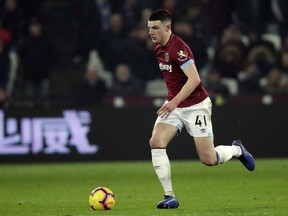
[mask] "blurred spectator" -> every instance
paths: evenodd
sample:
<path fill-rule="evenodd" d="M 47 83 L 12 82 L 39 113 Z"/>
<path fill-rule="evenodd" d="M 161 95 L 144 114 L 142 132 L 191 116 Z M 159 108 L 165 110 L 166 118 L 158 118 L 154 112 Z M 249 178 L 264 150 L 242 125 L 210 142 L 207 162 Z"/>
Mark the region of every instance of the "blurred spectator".
<path fill-rule="evenodd" d="M 238 74 L 237 79 L 238 77 L 239 89 L 239 93 L 242 94 L 260 93 L 259 80 L 260 82 L 261 74 L 256 64 L 248 62 L 249 63 L 244 64 L 244 68 Z"/>
<path fill-rule="evenodd" d="M 17 0 L 4 0 L 3 7 L 4 8 L 1 8 L 0 14 L 1 26 L 6 29 L 11 33 L 11 48 L 17 50 L 19 46 L 20 40 L 23 36 L 24 35 L 25 23 L 25 18 L 23 9 L 20 7 Z"/>
<path fill-rule="evenodd" d="M 284 38 L 282 45 L 282 50 L 281 48 L 282 51 L 287 49 L 288 51 L 288 33 L 287 33 Z"/>
<path fill-rule="evenodd" d="M 271 67 L 275 62 L 275 57 L 274 52 L 270 50 L 267 46 L 259 45 L 260 46 L 256 46 L 250 50 L 249 54 L 248 52 L 247 60 L 252 63 L 256 64 L 260 71 L 261 75 L 261 76 L 265 76 L 267 74 Z"/>
<path fill-rule="evenodd" d="M 9 31 L 5 29 L 1 28 L 0 29 L 0 80 L 0 86 L 4 87 L 8 95 L 11 96 L 14 89 L 14 83 L 17 75 L 18 67 L 18 54 L 15 50 L 11 49 L 10 50 L 10 45 L 11 35 Z"/>
<path fill-rule="evenodd" d="M 108 70 L 113 71 L 114 71 L 116 66 L 118 63 L 127 61 L 127 57 L 126 55 L 127 51 L 125 48 L 127 41 L 127 32 L 125 28 L 124 29 L 123 19 L 122 15 L 119 13 L 115 13 L 111 15 L 110 20 L 110 28 L 106 31 L 104 33 L 105 37 L 103 43 L 103 47 L 105 44 L 104 60 L 104 64 Z"/>
<path fill-rule="evenodd" d="M 129 36 L 129 43 L 126 44 L 126 53 L 127 57 L 125 62 L 130 66 L 132 71 L 134 72 L 134 76 L 140 79 L 144 82 L 155 78 L 161 76 L 158 70 L 158 66 L 156 61 L 154 61 L 154 53 L 151 45 L 151 41 L 148 34 L 147 28 L 147 24 L 145 25 L 140 25 L 134 28 L 131 32 Z"/>
<path fill-rule="evenodd" d="M 107 88 L 105 82 L 100 76 L 99 66 L 98 68 L 97 65 L 92 64 L 87 66 L 85 75 L 83 80 L 77 81 L 74 85 L 73 89 L 75 93 L 74 92 L 75 99 L 74 97 L 76 106 L 83 107 L 81 106 L 101 105 L 102 103 L 103 98 L 107 92 Z"/>
<path fill-rule="evenodd" d="M 282 71 L 288 75 L 288 49 L 285 50 L 281 52 L 280 60 L 280 64 L 279 64 Z"/>
<path fill-rule="evenodd" d="M 254 48 L 259 46 L 263 46 L 268 48 L 273 52 L 275 52 L 275 48 L 273 43 L 269 41 L 265 40 L 264 41 L 261 37 L 261 33 L 259 32 L 255 29 L 252 29 L 247 32 L 248 44 L 248 52 L 252 50 Z"/>
<path fill-rule="evenodd" d="M 6 90 L 9 75 L 11 64 L 9 56 L 9 50 L 10 34 L 7 30 L 3 29 L 0 29 L 0 86 L 5 88 Z"/>
<path fill-rule="evenodd" d="M 185 19 L 194 26 L 194 30 L 196 37 L 198 37 L 202 38 L 206 40 L 209 40 L 208 31 L 209 31 L 208 26 L 208 20 L 206 20 L 206 17 L 204 17 L 201 10 L 201 6 L 199 2 L 200 1 L 194 1 L 192 2 L 187 3 L 187 5 L 185 5 L 185 11 L 186 17 Z"/>
<path fill-rule="evenodd" d="M 73 17 L 73 22 L 72 22 L 75 34 L 75 43 L 74 41 L 75 46 L 73 52 L 73 56 L 72 61 L 76 64 L 82 63 L 86 63 L 90 51 L 94 49 L 101 51 L 102 47 L 103 35 L 101 16 L 100 12 L 95 0 L 85 0 L 84 2 L 80 0 L 72 0 L 69 1 Z"/>
<path fill-rule="evenodd" d="M 134 76 L 129 66 L 125 64 L 118 64 L 115 70 L 115 75 L 113 84 L 111 88 L 110 89 L 110 95 L 115 96 L 132 96 L 139 95 L 143 94 L 144 88 L 143 83 Z"/>
<path fill-rule="evenodd" d="M 162 7 L 162 2 L 164 1 L 160 0 L 162 1 L 148 0 L 144 0 L 146 1 L 141 1 L 142 7 L 143 8 L 147 7 L 153 9 L 151 10 L 155 10 Z"/>
<path fill-rule="evenodd" d="M 99 77 L 104 80 L 106 85 L 108 88 L 111 87 L 113 80 L 113 79 L 112 75 L 110 71 L 105 70 L 102 59 L 101 59 L 99 54 L 97 50 L 93 50 L 89 53 L 89 57 L 87 65 L 91 67 L 92 65 L 96 70 L 97 68 L 98 74 L 99 72 Z"/>
<path fill-rule="evenodd" d="M 150 16 L 151 15 L 153 11 L 152 8 L 147 7 L 143 7 L 141 13 L 141 18 L 139 24 L 140 25 L 147 26 L 147 21 Z"/>
<path fill-rule="evenodd" d="M 189 23 L 188 21 L 184 20 L 176 20 L 174 23 L 174 30 L 175 34 L 179 35 L 191 48 L 194 55 L 195 61 L 198 68 L 200 70 L 206 66 L 208 62 L 207 45 L 204 40 L 200 35 L 199 38 L 196 34 L 194 26 Z"/>
<path fill-rule="evenodd" d="M 262 33 L 266 31 L 266 27 L 269 21 L 271 21 L 272 13 L 271 11 L 270 0 L 234 0 L 233 15 L 234 19 L 234 23 L 257 30 L 258 32 Z"/>
<path fill-rule="evenodd" d="M 264 94 L 287 94 L 288 92 L 288 75 L 284 73 L 277 67 L 272 67 L 269 72 L 265 77 L 260 80 L 260 86 Z"/>
<path fill-rule="evenodd" d="M 247 50 L 244 44 L 241 39 L 241 32 L 237 27 L 233 26 L 230 27 L 224 30 L 221 40 L 221 44 L 216 49 L 214 58 L 213 62 L 214 66 L 218 69 L 221 74 L 222 77 L 235 78 L 237 78 L 237 75 L 241 68 L 246 58 L 247 52 Z"/>
<path fill-rule="evenodd" d="M 26 92 L 27 100 L 36 100 L 37 103 L 43 104 L 48 98 L 49 91 L 50 73 L 50 67 L 52 63 L 53 59 L 53 51 L 54 53 L 53 45 L 47 38 L 43 31 L 41 23 L 36 19 L 32 19 L 30 24 L 28 27 L 28 34 L 25 38 L 21 47 L 20 53 L 21 55 L 21 64 L 23 72 L 23 77 L 25 82 L 26 88 Z"/>
<path fill-rule="evenodd" d="M 207 30 L 209 30 L 208 34 L 209 34 L 210 38 L 209 42 L 211 46 L 215 47 L 217 45 L 222 33 L 231 23 L 231 18 L 232 2 L 234 1 L 228 0 L 199 0 L 200 5 L 201 9 L 201 13 L 204 18 L 207 22 L 206 22 L 208 25 Z"/>
<path fill-rule="evenodd" d="M 12 103 L 11 99 L 6 92 L 5 89 L 0 86 L 0 109 L 7 109 L 11 107 Z"/>
<path fill-rule="evenodd" d="M 23 8 L 25 15 L 25 22 L 27 25 L 32 18 L 36 18 L 41 19 L 42 17 L 41 11 L 43 3 L 43 0 L 18 0 L 20 5 L 22 9 Z"/>
<path fill-rule="evenodd" d="M 205 82 L 205 87 L 213 103 L 214 103 L 217 105 L 221 105 L 224 103 L 225 103 L 227 96 L 231 95 L 227 86 L 221 82 L 221 75 L 217 69 L 213 68 L 208 72 Z"/>
<path fill-rule="evenodd" d="M 271 9 L 277 23 L 278 27 L 278 31 L 280 34 L 282 41 L 284 40 L 285 36 L 288 32 L 287 30 L 288 22 L 288 1 L 286 0 L 271 0 Z"/>
<path fill-rule="evenodd" d="M 96 0 L 96 4 L 99 12 L 100 12 L 101 22 L 102 25 L 101 26 L 103 30 L 104 31 L 108 30 L 110 26 L 110 17 L 112 12 L 111 3 L 109 0 Z M 75 9 L 77 9 L 76 7 Z"/>
<path fill-rule="evenodd" d="M 174 12 L 174 11 L 177 7 L 177 2 L 178 4 L 177 0 L 162 0 L 162 8 L 168 10 L 172 15 Z"/>
<path fill-rule="evenodd" d="M 122 14 L 123 20 L 124 25 L 126 30 L 129 31 L 136 27 L 140 21 L 141 19 L 141 13 L 142 9 L 141 6 L 140 1 L 134 0 L 123 0 L 123 3 L 122 3 L 118 12 Z"/>

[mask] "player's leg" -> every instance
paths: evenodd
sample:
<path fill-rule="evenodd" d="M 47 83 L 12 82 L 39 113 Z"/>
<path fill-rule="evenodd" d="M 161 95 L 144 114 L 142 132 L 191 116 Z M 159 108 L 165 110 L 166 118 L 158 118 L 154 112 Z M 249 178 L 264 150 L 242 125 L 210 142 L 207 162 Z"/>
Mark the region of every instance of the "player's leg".
<path fill-rule="evenodd" d="M 158 121 L 155 125 L 152 132 L 152 136 L 150 140 L 150 144 L 152 157 L 152 162 L 154 169 L 161 184 L 163 188 L 165 195 L 165 199 L 159 202 L 157 206 L 159 208 L 176 208 L 180 205 L 178 201 L 175 197 L 173 190 L 171 176 L 171 170 L 170 161 L 166 152 L 166 148 L 172 139 L 178 132 L 178 128 L 172 125 L 164 123 L 159 123 Z"/>
<path fill-rule="evenodd" d="M 194 137 L 195 144 L 197 152 L 202 163 L 211 166 L 224 163 L 228 161 L 233 157 L 237 157 L 243 164 L 250 171 L 254 170 L 255 166 L 254 160 L 252 156 L 244 147 L 240 140 L 237 140 L 232 143 L 232 145 L 220 145 L 215 148 L 214 146 L 213 131 L 211 116 L 212 110 L 212 105 L 211 100 L 208 98 L 200 103 L 192 106 L 188 108 L 182 109 L 179 112 L 183 120 L 188 133 Z"/>
<path fill-rule="evenodd" d="M 157 123 L 154 127 L 152 132 L 152 136 L 149 143 L 150 143 L 152 158 L 152 162 L 154 169 L 163 188 L 165 195 L 174 195 L 172 186 L 171 175 L 171 170 L 170 161 L 166 152 L 166 148 L 173 137 L 177 134 L 178 130 L 176 127 L 168 124 L 162 123 Z"/>
<path fill-rule="evenodd" d="M 195 144 L 197 152 L 202 163 L 206 165 L 211 166 L 224 163 L 228 161 L 233 157 L 237 157 L 241 162 L 249 171 L 253 171 L 255 168 L 255 164 L 253 156 L 247 151 L 240 140 L 236 140 L 231 144 L 233 145 L 220 145 L 215 148 L 214 149 L 213 138 L 209 137 L 194 137 Z"/>
<path fill-rule="evenodd" d="M 206 165 L 211 166 L 224 163 L 230 160 L 233 156 L 238 157 L 242 154 L 241 149 L 237 146 L 233 145 L 231 146 L 221 145 L 214 148 L 213 137 L 194 137 L 195 144 L 197 152 L 201 162 Z"/>
<path fill-rule="evenodd" d="M 194 140 L 197 153 L 201 162 L 206 165 L 208 166 L 212 166 L 217 164 L 218 162 L 217 154 L 214 147 L 213 141 L 213 137 L 194 137 Z"/>

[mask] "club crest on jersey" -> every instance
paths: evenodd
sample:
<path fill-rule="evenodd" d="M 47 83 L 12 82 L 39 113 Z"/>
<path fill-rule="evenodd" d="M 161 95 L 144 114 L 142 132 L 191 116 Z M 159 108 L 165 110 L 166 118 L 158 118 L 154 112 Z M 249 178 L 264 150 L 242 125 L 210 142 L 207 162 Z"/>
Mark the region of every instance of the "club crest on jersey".
<path fill-rule="evenodd" d="M 181 50 L 177 52 L 178 56 L 178 60 L 180 61 L 184 61 L 187 60 L 188 56 L 188 55 L 185 51 Z"/>
<path fill-rule="evenodd" d="M 167 53 L 164 53 L 164 58 L 167 63 L 170 59 L 169 54 L 170 53 L 165 52 Z"/>

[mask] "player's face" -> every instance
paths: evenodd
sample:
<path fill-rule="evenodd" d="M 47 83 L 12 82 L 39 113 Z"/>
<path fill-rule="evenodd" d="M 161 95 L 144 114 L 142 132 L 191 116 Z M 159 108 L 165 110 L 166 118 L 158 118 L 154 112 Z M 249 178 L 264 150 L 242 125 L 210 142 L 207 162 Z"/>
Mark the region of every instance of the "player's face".
<path fill-rule="evenodd" d="M 167 34 L 170 30 L 170 25 L 168 24 L 163 23 L 159 20 L 155 20 L 157 21 L 148 21 L 149 34 L 153 43 L 159 44 L 161 45 L 165 45 L 167 41 Z"/>

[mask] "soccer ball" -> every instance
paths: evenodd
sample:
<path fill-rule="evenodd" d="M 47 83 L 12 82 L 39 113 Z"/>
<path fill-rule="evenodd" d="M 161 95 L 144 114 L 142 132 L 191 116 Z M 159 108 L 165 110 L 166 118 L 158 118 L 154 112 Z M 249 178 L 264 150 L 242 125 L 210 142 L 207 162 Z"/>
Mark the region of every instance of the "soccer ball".
<path fill-rule="evenodd" d="M 101 210 L 108 210 L 112 209 L 115 203 L 115 196 L 114 194 L 109 188 L 105 187 L 97 187 L 90 193 L 89 198 L 89 204 L 92 209 L 96 211 Z"/>

